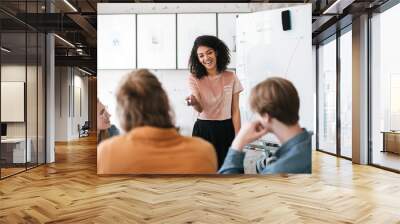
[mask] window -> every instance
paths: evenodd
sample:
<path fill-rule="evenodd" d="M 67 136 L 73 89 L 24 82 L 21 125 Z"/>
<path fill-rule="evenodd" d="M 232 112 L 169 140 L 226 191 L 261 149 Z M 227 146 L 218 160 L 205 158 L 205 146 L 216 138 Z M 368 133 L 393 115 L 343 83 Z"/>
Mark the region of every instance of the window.
<path fill-rule="evenodd" d="M 319 46 L 318 51 L 318 95 L 318 146 L 317 146 L 320 150 L 332 153 L 336 153 L 336 91 L 336 44 L 336 40 L 334 39 L 324 44 Z"/>
<path fill-rule="evenodd" d="M 352 37 L 351 26 L 350 28 L 351 29 L 340 36 L 340 154 L 345 157 L 352 158 Z"/>
<path fill-rule="evenodd" d="M 371 118 L 372 156 L 372 164 L 381 166 L 396 170 L 400 170 L 400 107 L 399 99 L 400 91 L 400 64 L 398 60 L 398 52 L 400 52 L 400 32 L 397 24 L 400 19 L 400 4 L 399 4 L 379 14 L 375 14 L 371 19 L 372 60 L 371 87 L 371 100 L 370 98 L 371 109 L 370 114 Z"/>

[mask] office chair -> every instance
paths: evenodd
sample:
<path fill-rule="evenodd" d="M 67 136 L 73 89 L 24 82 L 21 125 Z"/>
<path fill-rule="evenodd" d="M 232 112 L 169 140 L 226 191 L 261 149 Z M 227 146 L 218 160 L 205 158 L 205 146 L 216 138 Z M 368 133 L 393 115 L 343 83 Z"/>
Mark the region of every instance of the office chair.
<path fill-rule="evenodd" d="M 79 124 L 78 126 L 79 130 L 79 138 L 82 137 L 87 137 L 89 134 L 90 125 L 89 121 L 84 121 L 86 122 L 82 125 L 83 126 L 79 128 Z"/>

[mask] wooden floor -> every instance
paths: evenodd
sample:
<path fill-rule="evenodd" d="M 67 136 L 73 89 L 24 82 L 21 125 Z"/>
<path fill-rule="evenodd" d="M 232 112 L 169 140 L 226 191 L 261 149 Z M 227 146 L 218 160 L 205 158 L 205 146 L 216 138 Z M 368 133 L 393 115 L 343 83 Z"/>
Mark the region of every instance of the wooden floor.
<path fill-rule="evenodd" d="M 5 177 L 21 172 L 27 170 L 24 168 L 1 168 L 1 176 L 2 178 Z"/>
<path fill-rule="evenodd" d="M 373 157 L 372 159 L 374 164 L 380 165 L 382 166 L 391 168 L 396 170 L 400 170 L 400 154 L 397 154 L 389 152 L 382 152 L 377 150 L 375 151 L 374 152 Z"/>
<path fill-rule="evenodd" d="M 0 223 L 178 223 L 360 223 L 400 223 L 400 175 L 368 166 L 352 165 L 350 161 L 336 158 L 316 151 L 313 156 L 313 175 L 272 176 L 184 177 L 171 176 L 157 177 L 131 177 L 127 176 L 107 177 L 96 176 L 96 143 L 94 138 L 85 138 L 79 142 L 57 145 L 56 163 L 34 169 L 0 181 Z"/>

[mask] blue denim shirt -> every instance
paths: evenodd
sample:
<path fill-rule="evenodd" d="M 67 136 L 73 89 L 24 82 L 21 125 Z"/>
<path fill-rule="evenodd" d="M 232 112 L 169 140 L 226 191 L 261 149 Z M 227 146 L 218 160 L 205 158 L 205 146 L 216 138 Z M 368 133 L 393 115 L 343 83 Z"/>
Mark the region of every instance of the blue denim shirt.
<path fill-rule="evenodd" d="M 106 138 L 110 138 L 114 136 L 120 135 L 120 131 L 119 130 L 115 125 L 111 125 L 110 128 L 107 129 L 109 136 Z M 98 144 L 102 141 L 106 139 L 98 139 Z"/>
<path fill-rule="evenodd" d="M 109 137 L 116 136 L 120 134 L 120 132 L 118 128 L 114 125 L 110 125 L 112 126 L 108 129 L 109 135 Z"/>
<path fill-rule="evenodd" d="M 308 131 L 304 129 L 303 132 L 297 135 L 286 142 L 278 149 L 274 155 L 269 155 L 256 162 L 257 173 L 262 174 L 291 173 L 311 173 L 312 164 L 311 151 L 311 136 Z M 223 164 L 219 171 L 222 174 L 235 174 L 244 173 L 243 161 L 246 153 L 230 148 Z"/>

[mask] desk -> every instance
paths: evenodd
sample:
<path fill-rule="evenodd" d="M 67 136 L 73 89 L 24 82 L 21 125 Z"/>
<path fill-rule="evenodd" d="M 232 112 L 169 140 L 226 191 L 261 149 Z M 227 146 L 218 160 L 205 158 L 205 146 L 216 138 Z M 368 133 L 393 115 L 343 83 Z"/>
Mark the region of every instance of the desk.
<path fill-rule="evenodd" d="M 31 148 L 32 142 L 30 138 L 27 138 L 27 142 L 26 153 L 25 155 L 25 138 L 8 138 L 4 139 L 1 139 L 1 154 L 2 160 L 5 160 L 5 163 L 20 163 L 31 162 Z"/>
<path fill-rule="evenodd" d="M 400 132 L 398 131 L 383 131 L 380 133 L 383 133 L 383 148 L 382 152 L 390 152 L 398 154 L 400 154 Z"/>
<path fill-rule="evenodd" d="M 245 157 L 243 163 L 244 169 L 244 173 L 247 174 L 257 174 L 256 167 L 256 163 L 261 159 L 265 158 L 268 154 L 273 153 L 279 148 L 279 144 L 266 141 L 262 140 L 257 140 L 245 146 L 245 153 L 246 151 Z"/>

